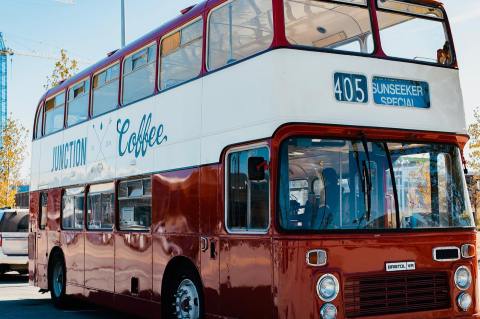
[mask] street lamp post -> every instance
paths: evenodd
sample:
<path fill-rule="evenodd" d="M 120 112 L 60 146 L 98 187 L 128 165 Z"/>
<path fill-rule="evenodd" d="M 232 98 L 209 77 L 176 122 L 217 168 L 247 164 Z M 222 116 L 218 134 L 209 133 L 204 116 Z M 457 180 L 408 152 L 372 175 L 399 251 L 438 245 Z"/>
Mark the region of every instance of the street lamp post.
<path fill-rule="evenodd" d="M 125 0 L 121 0 L 121 46 L 122 48 L 125 47 Z"/>

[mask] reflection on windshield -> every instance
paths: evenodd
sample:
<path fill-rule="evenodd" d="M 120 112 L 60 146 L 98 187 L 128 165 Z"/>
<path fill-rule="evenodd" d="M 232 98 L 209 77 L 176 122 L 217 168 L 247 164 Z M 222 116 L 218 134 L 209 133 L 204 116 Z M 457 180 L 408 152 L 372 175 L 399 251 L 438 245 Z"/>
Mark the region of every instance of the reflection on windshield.
<path fill-rule="evenodd" d="M 331 140 L 296 138 L 284 142 L 281 148 L 280 173 L 280 218 L 282 228 L 292 230 L 344 230 L 367 229 L 423 228 L 458 227 L 472 227 L 473 221 L 465 188 L 458 148 L 448 145 L 421 145 L 341 140 Z M 399 211 L 395 210 L 398 202 Z"/>

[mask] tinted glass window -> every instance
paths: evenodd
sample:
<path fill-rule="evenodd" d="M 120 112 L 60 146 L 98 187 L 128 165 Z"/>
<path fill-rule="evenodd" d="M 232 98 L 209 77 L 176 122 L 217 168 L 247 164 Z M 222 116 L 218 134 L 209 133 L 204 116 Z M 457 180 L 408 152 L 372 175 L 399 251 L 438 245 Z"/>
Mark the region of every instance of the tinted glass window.
<path fill-rule="evenodd" d="M 235 0 L 214 10 L 211 14 L 209 18 L 208 59 L 208 65 L 209 69 L 215 69 L 245 58 L 269 48 L 273 39 L 273 25 L 272 4 L 272 0 Z"/>
<path fill-rule="evenodd" d="M 45 135 L 47 135 L 58 131 L 62 129 L 64 125 L 64 112 L 65 94 L 63 93 L 49 100 L 45 104 Z"/>
<path fill-rule="evenodd" d="M 368 37 L 372 34 L 369 10 L 366 5 L 366 1 L 352 1 L 352 5 L 345 5 L 323 1 L 297 0 L 284 0 L 285 20 L 286 35 L 289 42 L 294 45 L 299 45 L 320 48 L 332 49 L 342 51 L 369 53 L 373 52 L 373 44 L 372 37 Z"/>
<path fill-rule="evenodd" d="M 236 152 L 228 154 L 228 176 L 227 174 L 228 187 L 227 228 L 232 231 L 264 231 L 268 229 L 269 221 L 269 174 L 266 170 L 265 179 L 259 181 L 249 179 L 248 170 L 248 161 L 250 157 L 259 157 L 264 158 L 267 167 L 268 166 L 269 156 L 268 148 L 264 147 L 257 149 Z"/>
<path fill-rule="evenodd" d="M 157 46 L 155 44 L 140 51 L 125 59 L 123 73 L 123 104 L 128 104 L 149 96 L 153 94 L 155 87 L 156 65 L 156 54 Z"/>
<path fill-rule="evenodd" d="M 90 80 L 87 80 L 77 84 L 69 89 L 68 97 L 67 112 L 67 126 L 71 126 L 82 122 L 87 120 L 88 116 L 90 85 Z"/>
<path fill-rule="evenodd" d="M 113 110 L 117 108 L 118 104 L 119 77 L 120 71 L 120 64 L 117 63 L 104 71 L 100 73 L 95 75 L 93 79 L 92 110 L 92 116 L 97 116 Z"/>
<path fill-rule="evenodd" d="M 122 230 L 149 230 L 151 223 L 151 198 L 152 190 L 150 178 L 136 180 L 124 181 L 119 184 L 118 203 L 119 201 L 119 210 L 120 218 L 119 216 L 120 228 Z"/>
<path fill-rule="evenodd" d="M 161 63 L 160 86 L 161 90 L 177 85 L 196 77 L 200 74 L 201 68 L 203 37 L 203 20 L 199 20 L 162 40 L 161 53 Z"/>
<path fill-rule="evenodd" d="M 106 184 L 94 185 L 90 186 L 87 198 L 87 228 L 90 230 L 112 230 L 114 223 L 114 183 L 108 183 Z"/>
<path fill-rule="evenodd" d="M 46 193 L 41 193 L 40 196 L 40 207 L 39 211 L 40 217 L 39 219 L 40 223 L 40 229 L 45 229 L 47 223 L 47 219 L 48 209 L 47 210 L 48 194 Z"/>
<path fill-rule="evenodd" d="M 65 189 L 62 200 L 62 227 L 65 229 L 74 229 L 79 230 L 83 229 L 84 211 L 84 188 Z"/>

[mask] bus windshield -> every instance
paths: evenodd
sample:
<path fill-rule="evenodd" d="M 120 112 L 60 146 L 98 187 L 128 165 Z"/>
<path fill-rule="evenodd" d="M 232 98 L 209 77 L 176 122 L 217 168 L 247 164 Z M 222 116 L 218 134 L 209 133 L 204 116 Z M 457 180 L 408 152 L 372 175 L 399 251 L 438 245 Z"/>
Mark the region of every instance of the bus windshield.
<path fill-rule="evenodd" d="M 336 230 L 369 230 L 455 228 L 474 227 L 474 223 L 462 170 L 460 151 L 456 146 L 443 144 L 420 144 L 377 142 L 357 140 L 333 140 L 309 138 L 292 138 L 282 143 L 280 158 L 279 199 L 280 225 L 285 230 L 315 231 Z"/>

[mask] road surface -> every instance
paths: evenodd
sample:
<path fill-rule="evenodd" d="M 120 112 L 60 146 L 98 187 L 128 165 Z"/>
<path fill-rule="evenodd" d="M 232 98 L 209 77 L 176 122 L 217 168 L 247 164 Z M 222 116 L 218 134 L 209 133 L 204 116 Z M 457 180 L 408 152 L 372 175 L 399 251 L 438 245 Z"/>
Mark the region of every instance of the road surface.
<path fill-rule="evenodd" d="M 18 275 L 14 272 L 0 276 L 0 319 L 45 319 L 88 318 L 105 319 L 109 318 L 124 319 L 128 317 L 108 309 L 99 308 L 84 302 L 78 302 L 65 310 L 58 310 L 51 305 L 49 293 L 44 294 L 38 293 L 38 288 L 30 287 L 28 283 L 28 277 Z M 127 318 L 133 319 L 132 315 Z"/>

